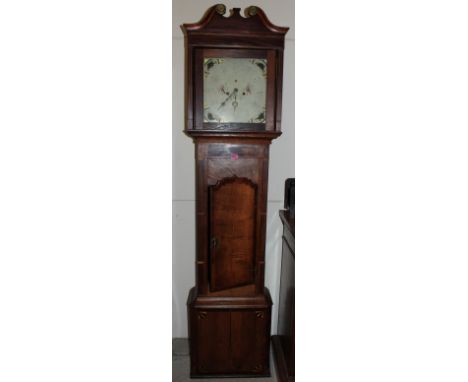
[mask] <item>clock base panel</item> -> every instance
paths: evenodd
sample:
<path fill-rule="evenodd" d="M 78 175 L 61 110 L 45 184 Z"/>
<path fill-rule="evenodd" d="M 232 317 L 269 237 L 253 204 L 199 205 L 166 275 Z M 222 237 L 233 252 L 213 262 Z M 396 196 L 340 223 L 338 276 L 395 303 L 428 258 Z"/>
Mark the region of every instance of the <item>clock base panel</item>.
<path fill-rule="evenodd" d="M 267 287 L 263 294 L 251 297 L 215 298 L 200 297 L 196 295 L 196 291 L 193 287 L 189 294 L 188 305 L 191 378 L 228 377 L 266 377 L 270 376 L 269 354 L 270 350 L 271 298 Z"/>

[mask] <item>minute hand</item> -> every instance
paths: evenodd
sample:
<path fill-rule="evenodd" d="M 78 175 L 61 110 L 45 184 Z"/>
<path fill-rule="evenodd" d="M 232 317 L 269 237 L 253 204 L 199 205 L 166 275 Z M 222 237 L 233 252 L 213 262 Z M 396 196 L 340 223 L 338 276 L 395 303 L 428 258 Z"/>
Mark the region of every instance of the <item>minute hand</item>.
<path fill-rule="evenodd" d="M 218 111 L 221 107 L 225 106 L 225 105 L 233 96 L 237 94 L 237 88 L 235 88 L 233 92 L 222 102 L 218 108 Z"/>

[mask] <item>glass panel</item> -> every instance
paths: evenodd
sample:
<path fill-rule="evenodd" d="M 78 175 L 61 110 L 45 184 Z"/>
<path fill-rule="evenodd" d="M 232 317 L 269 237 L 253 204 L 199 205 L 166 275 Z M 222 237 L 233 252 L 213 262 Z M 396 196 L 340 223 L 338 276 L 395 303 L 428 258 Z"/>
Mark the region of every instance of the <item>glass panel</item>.
<path fill-rule="evenodd" d="M 241 58 L 204 58 L 204 122 L 231 123 L 265 123 L 266 86 L 267 72 L 267 59 Z"/>

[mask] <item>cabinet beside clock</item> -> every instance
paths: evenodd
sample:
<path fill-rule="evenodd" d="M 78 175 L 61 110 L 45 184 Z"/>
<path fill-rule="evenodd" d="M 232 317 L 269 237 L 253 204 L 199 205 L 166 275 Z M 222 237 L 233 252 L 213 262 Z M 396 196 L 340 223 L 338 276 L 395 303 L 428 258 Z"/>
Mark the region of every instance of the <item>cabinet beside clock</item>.
<path fill-rule="evenodd" d="M 285 209 L 278 212 L 283 225 L 281 269 L 278 313 L 278 324 L 277 335 L 272 336 L 273 350 L 274 357 L 277 373 L 278 382 L 294 382 L 295 378 L 295 178 L 286 179 L 285 190 L 285 201 L 284 205 Z"/>

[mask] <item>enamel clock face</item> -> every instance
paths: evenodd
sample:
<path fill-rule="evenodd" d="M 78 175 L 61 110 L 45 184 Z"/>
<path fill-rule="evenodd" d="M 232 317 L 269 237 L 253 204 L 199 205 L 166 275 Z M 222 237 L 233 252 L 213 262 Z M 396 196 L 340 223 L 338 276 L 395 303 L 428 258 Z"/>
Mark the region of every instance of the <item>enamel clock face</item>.
<path fill-rule="evenodd" d="M 205 58 L 203 64 L 203 122 L 222 123 L 265 123 L 267 64 L 267 59 L 222 57 L 224 58 Z"/>

